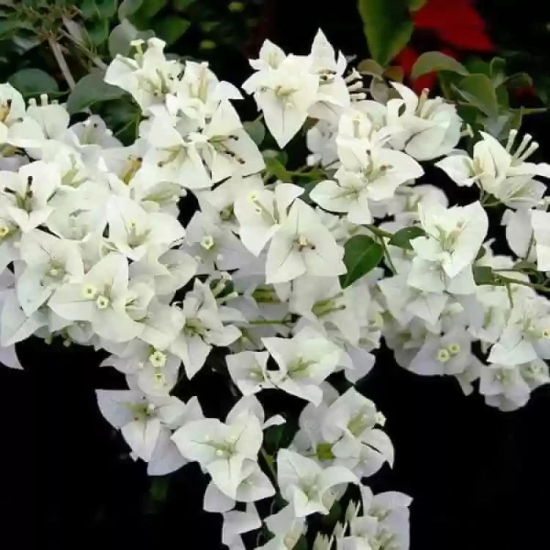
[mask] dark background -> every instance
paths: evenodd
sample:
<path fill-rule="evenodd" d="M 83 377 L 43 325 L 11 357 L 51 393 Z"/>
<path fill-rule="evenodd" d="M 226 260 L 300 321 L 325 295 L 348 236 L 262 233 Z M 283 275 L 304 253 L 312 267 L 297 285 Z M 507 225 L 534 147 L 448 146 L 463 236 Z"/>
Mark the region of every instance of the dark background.
<path fill-rule="evenodd" d="M 0 518 L 4 547 L 49 549 L 82 548 L 158 548 L 169 544 L 176 548 L 219 549 L 219 516 L 200 512 L 205 482 L 196 465 L 189 466 L 172 476 L 166 499 L 156 502 L 143 463 L 133 463 L 122 440 L 101 417 L 96 405 L 94 389 L 122 387 L 123 379 L 110 370 L 97 368 L 101 357 L 84 349 L 49 346 L 34 339 L 17 346 L 25 372 L 0 369 L 0 404 L 3 419 L 0 458 Z M 550 533 L 547 523 L 550 485 L 547 419 L 550 415 L 550 387 L 537 390 L 526 407 L 511 414 L 488 408 L 479 396 L 464 397 L 454 380 L 417 377 L 396 366 L 388 352 L 380 352 L 376 367 L 359 387 L 388 418 L 386 429 L 396 448 L 395 469 L 385 468 L 368 482 L 375 491 L 398 490 L 413 496 L 411 523 L 412 549 L 518 550 L 549 547 Z M 331 41 L 348 54 L 356 54 L 360 60 L 368 55 L 354 0 L 323 4 L 308 0 L 279 0 L 266 3 L 262 18 L 246 48 L 251 53 L 266 35 L 288 51 L 305 54 L 317 29 L 321 26 Z M 487 0 L 478 4 L 493 37 L 520 63 L 529 62 L 536 71 L 548 69 L 548 37 L 538 31 L 550 18 L 550 9 L 531 0 L 519 2 Z M 200 375 L 196 383 L 205 411 L 226 413 L 230 405 L 221 379 Z M 247 62 L 238 49 L 219 52 L 219 61 L 213 65 L 219 76 L 240 84 L 248 73 Z M 527 120 L 527 129 L 541 141 L 542 151 L 549 152 L 548 116 L 538 115 Z"/>

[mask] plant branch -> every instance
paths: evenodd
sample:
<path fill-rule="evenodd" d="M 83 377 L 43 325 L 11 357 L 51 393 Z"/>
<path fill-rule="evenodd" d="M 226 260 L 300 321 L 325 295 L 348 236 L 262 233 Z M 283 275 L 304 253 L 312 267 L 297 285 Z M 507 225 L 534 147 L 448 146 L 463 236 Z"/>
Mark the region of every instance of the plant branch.
<path fill-rule="evenodd" d="M 52 51 L 60 69 L 70 89 L 72 90 L 76 87 L 76 82 L 65 59 L 60 45 L 54 37 L 50 36 L 48 39 L 48 43 Z"/>

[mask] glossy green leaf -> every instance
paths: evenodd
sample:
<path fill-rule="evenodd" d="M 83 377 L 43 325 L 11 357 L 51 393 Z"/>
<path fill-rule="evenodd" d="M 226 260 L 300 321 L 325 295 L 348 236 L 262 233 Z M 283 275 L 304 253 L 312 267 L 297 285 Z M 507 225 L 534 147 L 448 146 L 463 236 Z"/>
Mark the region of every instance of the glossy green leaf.
<path fill-rule="evenodd" d="M 358 8 L 364 24 L 364 30 L 367 40 L 371 57 L 383 66 L 387 65 L 406 45 L 410 39 L 413 31 L 413 24 L 409 12 L 408 0 L 358 0 Z"/>
<path fill-rule="evenodd" d="M 153 28 L 156 34 L 165 41 L 169 45 L 174 43 L 188 30 L 191 25 L 190 21 L 181 17 L 178 17 L 170 15 L 163 19 L 161 19 L 154 23 Z"/>
<path fill-rule="evenodd" d="M 409 9 L 414 12 L 415 11 L 417 11 L 424 6 L 427 2 L 427 0 L 408 0 Z"/>
<path fill-rule="evenodd" d="M 462 79 L 459 84 L 455 88 L 459 95 L 463 97 L 464 99 L 490 117 L 497 117 L 499 110 L 497 96 L 492 81 L 488 76 L 481 74 L 471 74 Z"/>
<path fill-rule="evenodd" d="M 412 250 L 412 245 L 411 247 L 410 241 L 418 237 L 424 236 L 425 232 L 422 228 L 415 226 L 404 228 L 398 231 L 390 238 L 389 243 L 391 245 L 408 250 Z"/>
<path fill-rule="evenodd" d="M 264 124 L 261 121 L 257 120 L 256 121 L 244 122 L 243 126 L 245 130 L 258 147 L 263 141 L 265 137 L 266 132 Z"/>
<path fill-rule="evenodd" d="M 56 80 L 42 70 L 34 68 L 27 69 L 23 69 L 13 74 L 7 81 L 18 90 L 24 97 L 28 97 L 43 94 L 55 94 L 59 92 L 59 89 Z"/>
<path fill-rule="evenodd" d="M 382 246 L 371 238 L 365 235 L 356 235 L 348 240 L 344 246 L 344 262 L 348 272 L 340 277 L 342 288 L 346 288 L 368 273 L 378 265 L 384 256 L 384 251 Z"/>
<path fill-rule="evenodd" d="M 425 74 L 432 72 L 438 72 L 444 70 L 466 75 L 468 74 L 468 70 L 460 63 L 455 59 L 438 51 L 433 51 L 431 52 L 427 52 L 421 55 L 414 64 L 411 74 L 412 78 L 415 79 Z"/>
<path fill-rule="evenodd" d="M 100 70 L 85 76 L 78 81 L 75 88 L 71 93 L 67 102 L 67 111 L 72 114 L 85 110 L 95 103 L 119 98 L 125 94 L 124 90 L 108 84 L 103 81 L 104 74 Z"/>

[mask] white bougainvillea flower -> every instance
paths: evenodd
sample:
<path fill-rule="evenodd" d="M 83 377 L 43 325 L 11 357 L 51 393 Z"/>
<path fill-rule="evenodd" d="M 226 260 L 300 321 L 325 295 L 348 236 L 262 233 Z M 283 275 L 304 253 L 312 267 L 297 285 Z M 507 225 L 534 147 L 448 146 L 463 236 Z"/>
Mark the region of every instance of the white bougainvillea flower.
<path fill-rule="evenodd" d="M 191 461 L 197 461 L 211 476 L 213 481 L 218 489 L 227 496 L 235 500 L 237 496 L 237 491 L 245 475 L 245 460 L 251 460 L 255 462 L 263 439 L 262 429 L 259 421 L 255 415 L 249 414 L 245 411 L 230 422 L 226 424 L 217 419 L 210 418 L 190 422 L 178 429 L 174 434 L 172 438 L 183 456 Z M 247 474 L 251 473 L 246 469 Z"/>
<path fill-rule="evenodd" d="M 448 209 L 438 204 L 432 204 L 426 207 L 419 206 L 419 210 L 421 225 L 428 236 L 412 239 L 411 244 L 420 258 L 440 264 L 445 273 L 451 278 L 456 276 L 466 267 L 472 264 L 487 234 L 488 228 L 488 216 L 479 201 L 464 207 L 453 207 Z"/>
<path fill-rule="evenodd" d="M 187 293 L 181 310 L 176 310 L 175 326 L 177 327 L 178 334 L 170 345 L 170 351 L 182 360 L 188 378 L 192 378 L 203 366 L 213 346 L 228 346 L 240 337 L 241 332 L 236 326 L 223 324 L 217 302 L 209 287 L 203 284 L 199 280 L 195 280 L 193 292 Z"/>
<path fill-rule="evenodd" d="M 266 39 L 261 46 L 258 59 L 253 59 L 249 60 L 251 67 L 258 71 L 273 69 L 277 69 L 286 58 L 286 55 L 283 50 L 268 39 Z"/>
<path fill-rule="evenodd" d="M 400 83 L 392 82 L 392 86 L 400 93 L 402 99 L 391 99 L 387 105 L 387 125 L 398 129 L 392 140 L 392 144 L 398 149 L 402 149 L 414 158 L 421 161 L 434 159 L 449 154 L 459 142 L 462 122 L 456 111 L 455 105 L 447 102 L 442 98 L 428 99 L 428 90 L 424 90 L 419 97 L 411 90 Z"/>
<path fill-rule="evenodd" d="M 304 517 L 296 517 L 294 510 L 292 505 L 287 505 L 275 514 L 271 515 L 264 520 L 268 530 L 275 536 L 264 545 L 256 549 L 258 550 L 290 550 L 294 548 L 303 534 L 305 533 L 307 528 Z"/>
<path fill-rule="evenodd" d="M 398 187 L 407 181 L 416 179 L 423 175 L 424 171 L 418 162 L 405 153 L 387 148 L 380 145 L 366 140 L 350 139 L 338 136 L 337 141 L 339 157 L 343 165 L 336 173 L 336 178 L 339 178 L 339 174 L 345 171 L 349 171 L 359 174 L 369 189 L 369 198 L 376 201 L 386 200 L 392 197 Z"/>
<path fill-rule="evenodd" d="M 66 282 L 78 281 L 83 277 L 84 271 L 81 253 L 76 243 L 62 239 L 40 230 L 36 230 L 23 235 L 20 245 L 21 258 L 27 265 L 18 278 L 16 286 L 17 295 L 22 308 L 26 314 L 30 315 L 46 302 L 56 289 Z"/>
<path fill-rule="evenodd" d="M 182 67 L 179 61 L 167 60 L 164 54 L 165 43 L 157 38 L 149 38 L 147 42 L 147 49 L 143 52 L 143 41 L 138 41 L 133 44 L 136 50 L 133 59 L 119 55 L 111 62 L 105 75 L 105 82 L 123 89 L 129 92 L 144 111 L 150 106 L 162 103 L 166 95 L 172 91 L 176 78 L 181 73 Z"/>
<path fill-rule="evenodd" d="M 234 212 L 239 224 L 238 234 L 242 242 L 251 253 L 258 256 L 286 218 L 289 208 L 296 198 L 303 194 L 303 188 L 292 184 L 279 183 L 273 190 L 263 188 L 243 189 L 234 202 Z"/>
<path fill-rule="evenodd" d="M 260 528 L 262 525 L 262 521 L 259 516 L 255 506 L 252 504 L 248 504 L 245 511 L 236 511 L 238 510 L 229 511 L 223 514 L 222 541 L 230 550 L 246 550 L 241 535 Z"/>
<path fill-rule="evenodd" d="M 480 375 L 480 383 L 479 390 L 481 394 L 485 396 L 485 400 L 488 405 L 496 407 L 504 411 L 510 411 L 518 409 L 523 406 L 528 402 L 531 391 L 529 386 L 522 377 L 521 372 L 518 366 L 491 364 L 482 369 Z"/>
<path fill-rule="evenodd" d="M 86 321 L 91 323 L 96 333 L 106 339 L 116 342 L 126 342 L 139 335 L 143 329 L 142 325 L 131 318 L 126 310 L 129 293 L 128 286 L 128 263 L 126 258 L 119 254 L 109 254 L 102 259 L 89 270 L 79 282 L 73 282 L 65 284 L 59 287 L 50 299 L 49 304 L 53 311 L 63 318 L 72 321 Z"/>
<path fill-rule="evenodd" d="M 218 269 L 222 271 L 230 271 L 241 268 L 256 261 L 253 255 L 248 251 L 240 240 L 230 231 L 222 227 L 205 212 L 200 211 L 195 213 L 186 228 L 186 238 L 182 249 L 198 261 L 197 270 L 198 274 L 212 273 Z"/>
<path fill-rule="evenodd" d="M 340 52 L 336 53 L 333 47 L 328 41 L 323 32 L 319 30 L 314 39 L 310 55 L 311 66 L 310 71 L 319 76 L 319 86 L 316 103 L 310 109 L 309 113 L 312 118 L 333 121 L 337 121 L 340 115 L 350 104 L 350 94 L 343 76 L 347 63 L 344 55 Z"/>
<path fill-rule="evenodd" d="M 0 347 L 6 348 L 28 338 L 39 329 L 48 325 L 48 317 L 45 311 L 39 310 L 28 316 L 23 310 L 14 290 L 7 290 L 2 293 L 1 311 L 0 318 Z"/>
<path fill-rule="evenodd" d="M 20 168 L 18 172 L 0 172 L 0 190 L 3 199 L 1 208 L 5 215 L 24 232 L 28 232 L 42 224 L 47 220 L 53 210 L 50 200 L 61 184 L 61 179 L 55 165 L 41 161 L 36 161 Z"/>
<path fill-rule="evenodd" d="M 286 449 L 282 449 L 278 452 L 277 461 L 277 471 L 278 483 L 283 497 L 290 502 L 293 507 L 295 515 L 299 518 L 315 513 L 328 514 L 330 509 L 336 498 L 332 488 L 339 485 L 346 485 L 350 483 L 358 484 L 359 480 L 351 471 L 343 467 L 336 466 L 323 469 L 316 461 Z"/>
<path fill-rule="evenodd" d="M 185 237 L 185 230 L 175 217 L 164 213 L 153 213 L 147 212 L 136 203 L 128 198 L 117 197 L 111 199 L 107 205 L 107 221 L 109 230 L 108 239 L 118 251 L 132 260 L 137 261 L 143 258 L 150 247 L 158 246 L 166 250 L 179 243 Z"/>
<path fill-rule="evenodd" d="M 550 309 L 547 301 L 533 295 L 515 301 L 506 325 L 499 339 L 492 348 L 488 358 L 488 362 L 509 366 L 513 366 L 541 359 L 550 359 Z"/>
<path fill-rule="evenodd" d="M 307 118 L 309 109 L 316 102 L 319 89 L 319 77 L 311 73 L 311 62 L 308 58 L 291 55 L 281 61 L 275 69 L 270 66 L 266 68 L 262 67 L 259 71 L 251 76 L 242 86 L 246 92 L 253 95 L 258 107 L 263 113 L 266 124 L 281 149 L 293 138 L 303 125 Z"/>
<path fill-rule="evenodd" d="M 129 379 L 130 390 L 100 390 L 96 391 L 99 409 L 107 421 L 114 427 L 120 430 L 122 435 L 130 447 L 136 458 L 140 458 L 148 463 L 148 474 L 153 475 L 164 475 L 179 468 L 185 464 L 186 460 L 177 450 L 170 438 L 173 429 L 178 427 L 187 420 L 191 421 L 198 415 L 203 415 L 197 403 L 192 400 L 186 404 L 174 397 L 150 398 L 136 388 Z"/>
<path fill-rule="evenodd" d="M 229 373 L 233 381 L 245 397 L 246 396 L 252 395 L 266 388 L 273 388 L 275 387 L 270 378 L 267 368 L 267 363 L 269 356 L 269 352 L 259 352 L 246 351 L 227 356 L 226 359 Z"/>
<path fill-rule="evenodd" d="M 221 101 L 237 99 L 242 99 L 242 95 L 236 87 L 228 82 L 219 80 L 209 67 L 207 62 L 196 62 L 187 60 L 185 64 L 185 70 L 182 77 L 174 84 L 175 94 L 166 96 L 166 106 L 171 113 L 176 113 L 180 111 L 187 117 L 197 122 L 200 126 L 204 127 Z"/>
<path fill-rule="evenodd" d="M 266 283 L 281 283 L 289 281 L 307 273 L 311 275 L 324 276 L 336 276 L 345 273 L 346 268 L 342 260 L 343 256 L 343 248 L 336 243 L 330 232 L 321 221 L 314 210 L 298 198 L 293 203 L 287 217 L 273 237 L 267 254 L 266 271 Z"/>
<path fill-rule="evenodd" d="M 208 485 L 205 493 L 203 506 L 206 511 L 224 513 L 234 508 L 236 502 L 243 502 L 250 503 L 270 497 L 275 494 L 275 489 L 268 477 L 254 460 L 244 460 L 242 470 L 242 479 L 237 487 L 234 498 L 229 497 L 217 488 L 216 484 L 212 482 Z"/>
<path fill-rule="evenodd" d="M 279 338 L 263 338 L 262 342 L 279 367 L 279 371 L 268 371 L 268 375 L 275 386 L 286 392 L 319 405 L 322 399 L 322 391 L 318 385 L 334 371 L 341 360 L 342 350 L 314 330 L 305 328 L 291 339 Z"/>
<path fill-rule="evenodd" d="M 550 213 L 538 210 L 534 210 L 530 212 L 531 218 L 531 223 L 533 231 L 533 236 L 528 238 L 528 244 L 531 238 L 534 238 L 534 249 L 536 254 L 537 266 L 540 271 L 550 271 Z"/>

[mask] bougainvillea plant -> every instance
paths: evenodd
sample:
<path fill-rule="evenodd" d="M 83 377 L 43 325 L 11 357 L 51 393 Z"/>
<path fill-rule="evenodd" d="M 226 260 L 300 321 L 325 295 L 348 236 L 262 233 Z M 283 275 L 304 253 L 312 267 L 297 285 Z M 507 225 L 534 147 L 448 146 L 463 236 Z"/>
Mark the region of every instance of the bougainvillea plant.
<path fill-rule="evenodd" d="M 392 350 L 399 365 L 421 376 L 453 376 L 466 395 L 477 389 L 488 405 L 508 412 L 526 405 L 533 390 L 550 380 L 546 361 L 550 355 L 550 219 L 545 185 L 536 178 L 550 178 L 550 164 L 529 162 L 538 145 L 518 129 L 519 117 L 502 103 L 502 66 L 492 63 L 492 75 L 472 74 L 456 61 L 434 52 L 418 59 L 417 72 L 445 69 L 452 76 L 457 102 L 416 92 L 397 82 L 389 83 L 386 102 L 371 98 L 360 75 L 319 31 L 308 55 L 291 55 L 267 40 L 251 64 L 254 73 L 240 86 L 257 104 L 258 118 L 243 123 L 236 109 L 244 97 L 236 85 L 218 80 L 206 63 L 167 58 L 162 39 L 133 40 L 129 56 L 116 55 L 104 73 L 94 72 L 79 81 L 64 105 L 43 97 L 27 102 L 10 83 L 0 85 L 0 261 L 1 271 L 0 358 L 7 367 L 20 368 L 14 345 L 32 336 L 106 351 L 110 356 L 102 364 L 126 375 L 127 390 L 97 390 L 97 405 L 107 421 L 120 431 L 135 459 L 145 461 L 150 476 L 164 476 L 195 461 L 210 478 L 202 506 L 206 511 L 223 515 L 222 541 L 229 549 L 408 549 L 410 496 L 395 491 L 373 495 L 368 478 L 395 459 L 393 445 L 384 431 L 385 415 L 353 386 L 373 368 L 382 342 Z M 235 403 L 221 419 L 204 416 L 199 394 L 182 400 L 175 394 L 203 369 L 217 369 L 225 378 Z M 101 99 L 134 101 L 134 140 L 124 145 L 88 107 Z M 429 163 L 445 173 L 456 197 L 467 187 L 478 199 L 453 205 L 442 189 L 419 181 Z M 266 414 L 262 400 L 266 394 L 300 402 L 299 413 Z M 283 152 L 291 140 L 305 140 L 309 152 L 300 168 L 288 169 Z M 488 235 L 489 213 L 498 215 L 510 255 L 496 254 Z M 179 223 L 180 203 L 189 194 L 199 203 L 188 224 Z M 335 520 L 321 528 L 314 520 L 319 513 Z M 70 121 L 72 114 L 85 112 L 84 119 Z M 58 50 L 62 72 L 71 78 Z M 280 436 L 291 425 L 290 438 Z"/>

